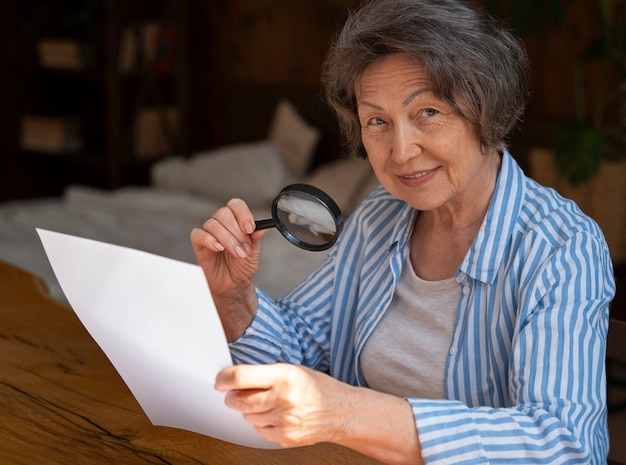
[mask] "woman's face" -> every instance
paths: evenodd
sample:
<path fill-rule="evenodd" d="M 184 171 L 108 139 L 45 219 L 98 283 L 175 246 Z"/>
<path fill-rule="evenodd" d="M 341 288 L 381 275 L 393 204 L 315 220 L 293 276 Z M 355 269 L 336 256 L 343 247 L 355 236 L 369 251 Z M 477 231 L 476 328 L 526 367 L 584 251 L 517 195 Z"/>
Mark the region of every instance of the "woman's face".
<path fill-rule="evenodd" d="M 404 54 L 397 53 L 369 65 L 355 87 L 363 143 L 374 171 L 382 185 L 392 194 L 420 210 L 434 210 L 443 206 L 458 207 L 481 201 L 486 189 L 493 189 L 497 175 L 499 158 L 496 151 L 487 155 L 481 151 L 478 129 L 454 111 L 449 104 L 438 98 L 431 92 L 424 67 L 418 62 Z"/>

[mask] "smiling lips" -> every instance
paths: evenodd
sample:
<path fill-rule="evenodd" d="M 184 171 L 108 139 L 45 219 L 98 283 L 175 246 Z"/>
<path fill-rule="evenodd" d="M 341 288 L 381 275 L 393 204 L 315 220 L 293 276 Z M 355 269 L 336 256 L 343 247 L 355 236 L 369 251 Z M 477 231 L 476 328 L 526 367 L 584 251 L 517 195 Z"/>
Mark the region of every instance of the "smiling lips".
<path fill-rule="evenodd" d="M 424 171 L 420 171 L 412 174 L 402 175 L 397 175 L 400 182 L 408 187 L 418 187 L 423 185 L 429 182 L 438 170 L 436 167 L 435 169 Z"/>
<path fill-rule="evenodd" d="M 409 179 L 418 179 L 423 177 L 426 176 L 434 171 L 435 170 L 429 170 L 431 171 L 426 171 L 417 173 L 412 175 L 401 176 L 402 178 Z"/>

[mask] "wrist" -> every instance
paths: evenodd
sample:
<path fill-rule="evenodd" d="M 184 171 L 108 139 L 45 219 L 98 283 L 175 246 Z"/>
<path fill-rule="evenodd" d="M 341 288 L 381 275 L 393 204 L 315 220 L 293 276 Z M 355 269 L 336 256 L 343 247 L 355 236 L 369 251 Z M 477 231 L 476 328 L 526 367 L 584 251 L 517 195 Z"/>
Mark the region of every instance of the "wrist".
<path fill-rule="evenodd" d="M 222 323 L 223 328 L 228 342 L 232 342 L 241 336 L 251 324 L 256 314 L 258 307 L 258 299 L 255 287 L 252 284 L 245 289 L 234 289 L 226 293 L 218 295 L 213 295 L 213 299 Z"/>
<path fill-rule="evenodd" d="M 343 420 L 339 424 L 333 442 L 390 464 L 401 464 L 405 463 L 422 464 L 421 451 L 414 416 L 410 405 L 405 399 L 371 390 L 367 388 L 351 387 L 352 391 L 348 393 L 342 407 L 343 412 L 342 416 Z"/>

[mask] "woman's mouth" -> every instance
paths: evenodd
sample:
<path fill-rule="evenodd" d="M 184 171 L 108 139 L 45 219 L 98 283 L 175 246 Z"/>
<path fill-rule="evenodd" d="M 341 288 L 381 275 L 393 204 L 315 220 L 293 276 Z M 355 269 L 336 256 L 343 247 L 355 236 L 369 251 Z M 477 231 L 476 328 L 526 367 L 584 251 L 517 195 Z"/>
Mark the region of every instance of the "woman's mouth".
<path fill-rule="evenodd" d="M 433 171 L 431 170 L 432 171 L 427 171 L 418 173 L 411 175 L 402 176 L 403 178 L 408 179 L 418 179 L 423 177 L 431 173 Z"/>
<path fill-rule="evenodd" d="M 437 171 L 436 167 L 435 169 L 425 171 L 421 171 L 409 174 L 398 175 L 399 180 L 405 185 L 409 187 L 418 187 L 427 183 L 434 176 Z"/>

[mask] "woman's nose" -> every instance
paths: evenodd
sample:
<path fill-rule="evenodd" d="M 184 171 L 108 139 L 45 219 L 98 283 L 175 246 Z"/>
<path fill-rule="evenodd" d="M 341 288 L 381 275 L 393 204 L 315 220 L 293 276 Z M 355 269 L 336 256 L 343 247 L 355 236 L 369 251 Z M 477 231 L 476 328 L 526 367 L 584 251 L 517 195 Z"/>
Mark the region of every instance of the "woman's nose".
<path fill-rule="evenodd" d="M 409 124 L 397 125 L 394 132 L 394 138 L 391 157 L 398 163 L 402 163 L 407 161 L 414 157 L 418 156 L 422 153 L 421 136 L 418 130 Z"/>

